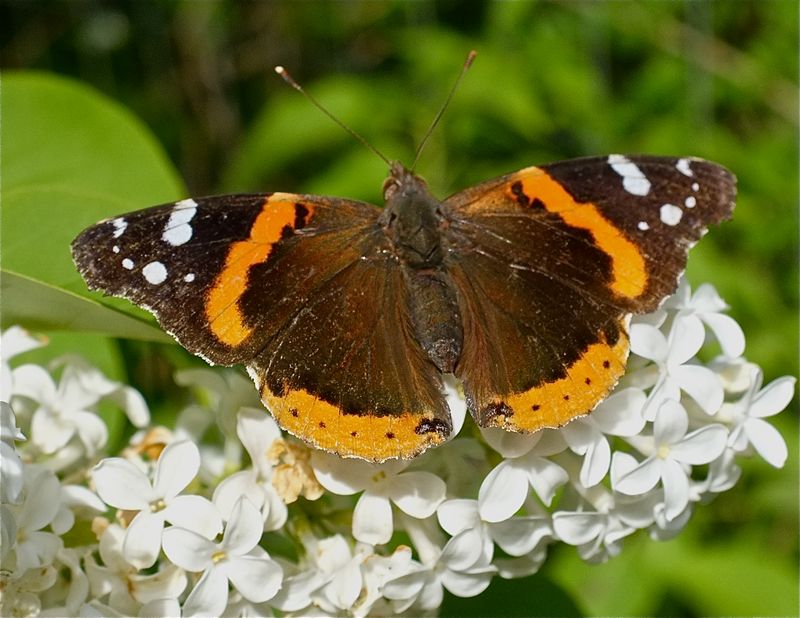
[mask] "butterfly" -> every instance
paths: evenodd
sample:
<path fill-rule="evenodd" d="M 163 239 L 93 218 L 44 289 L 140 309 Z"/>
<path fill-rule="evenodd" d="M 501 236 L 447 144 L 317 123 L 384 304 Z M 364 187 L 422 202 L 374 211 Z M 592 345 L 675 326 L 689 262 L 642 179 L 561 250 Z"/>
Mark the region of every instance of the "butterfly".
<path fill-rule="evenodd" d="M 591 411 L 609 393 L 624 372 L 629 350 L 629 315 L 651 312 L 675 289 L 691 246 L 714 224 L 731 217 L 736 191 L 735 177 L 722 166 L 696 158 L 612 155 L 577 159 L 528 168 L 482 183 L 441 200 L 433 196 L 423 179 L 400 163 L 392 163 L 384 187 L 385 207 L 347 199 L 287 193 L 246 194 L 187 199 L 104 220 L 82 232 L 72 243 L 73 261 L 91 289 L 126 298 L 150 311 L 183 347 L 214 365 L 245 365 L 264 402 L 282 428 L 319 449 L 372 461 L 413 457 L 449 438 L 453 424 L 443 391 L 443 377 L 451 373 L 461 382 L 468 410 L 479 426 L 525 433 L 560 426 Z"/>

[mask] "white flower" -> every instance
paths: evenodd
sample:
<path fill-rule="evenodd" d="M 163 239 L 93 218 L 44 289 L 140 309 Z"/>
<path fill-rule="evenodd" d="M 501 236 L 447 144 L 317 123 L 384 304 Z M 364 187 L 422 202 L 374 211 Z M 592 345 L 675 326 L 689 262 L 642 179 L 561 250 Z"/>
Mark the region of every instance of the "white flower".
<path fill-rule="evenodd" d="M 12 574 L 6 570 L 0 570 L 0 610 L 0 616 L 18 616 L 22 617 L 37 616 L 41 609 L 41 598 L 39 593 L 50 590 L 58 579 L 58 572 L 52 565 L 41 568 L 31 569 L 19 574 Z"/>
<path fill-rule="evenodd" d="M 488 522 L 481 519 L 478 501 L 466 499 L 450 499 L 441 504 L 437 511 L 438 520 L 443 529 L 453 537 L 465 531 L 475 546 L 480 547 L 487 562 L 492 560 L 495 542 L 506 554 L 517 557 L 530 553 L 543 540 L 553 535 L 549 517 L 545 515 L 531 515 L 511 518 L 498 522 Z"/>
<path fill-rule="evenodd" d="M 481 485 L 478 499 L 481 519 L 488 522 L 498 522 L 509 518 L 521 508 L 531 487 L 545 504 L 549 506 L 557 488 L 568 480 L 568 473 L 546 457 L 563 451 L 567 446 L 559 431 L 543 430 L 533 434 L 515 434 L 499 429 L 484 429 L 482 433 L 488 444 L 506 458 L 488 474 Z"/>
<path fill-rule="evenodd" d="M 218 544 L 190 530 L 173 526 L 163 532 L 163 546 L 167 557 L 175 564 L 189 571 L 204 572 L 183 605 L 183 615 L 220 615 L 227 605 L 228 597 L 228 581 L 248 600 L 258 603 L 269 600 L 279 591 L 282 581 L 282 570 L 258 544 L 263 531 L 263 522 L 259 512 L 246 497 L 241 497 L 235 506 L 224 531 L 222 541 Z"/>
<path fill-rule="evenodd" d="M 575 453 L 583 456 L 583 463 L 580 473 L 580 482 L 585 487 L 591 487 L 599 483 L 608 472 L 611 460 L 611 448 L 606 434 L 620 436 L 633 436 L 641 432 L 646 424 L 641 412 L 647 397 L 640 388 L 626 388 L 614 392 L 595 409 L 590 415 L 578 418 L 564 426 L 561 431 L 571 450 Z"/>
<path fill-rule="evenodd" d="M 626 453 L 616 451 L 612 465 L 612 484 L 615 490 L 628 495 L 640 495 L 649 491 L 661 480 L 664 491 L 665 515 L 667 520 L 672 520 L 684 510 L 689 500 L 689 480 L 685 466 L 708 463 L 721 455 L 727 441 L 727 430 L 720 424 L 709 424 L 687 434 L 688 416 L 684 408 L 677 401 L 667 400 L 661 406 L 655 420 L 653 437 L 649 456 L 640 463 Z"/>
<path fill-rule="evenodd" d="M 58 618 L 65 616 L 73 616 L 78 614 L 80 608 L 85 602 L 89 592 L 89 585 L 87 577 L 81 567 L 82 549 L 61 549 L 57 555 L 57 564 L 65 568 L 58 569 L 62 573 L 68 569 L 69 577 L 61 576 L 62 584 L 57 590 L 48 590 L 48 607 L 39 614 L 40 616 Z"/>
<path fill-rule="evenodd" d="M 140 604 L 166 599 L 176 599 L 186 587 L 187 580 L 184 572 L 175 565 L 168 564 L 157 573 L 149 574 L 139 574 L 137 568 L 129 564 L 122 553 L 125 530 L 117 524 L 110 524 L 104 530 L 99 543 L 99 553 L 103 566 L 97 564 L 93 556 L 86 557 L 86 572 L 90 582 L 92 594 L 97 600 L 108 596 L 108 604 L 115 610 L 126 615 L 133 615 L 139 608 Z"/>
<path fill-rule="evenodd" d="M 312 573 L 315 569 L 319 574 L 318 584 L 311 596 L 314 603 L 324 611 L 336 615 L 352 607 L 361 593 L 363 582 L 361 563 L 372 552 L 368 546 L 359 545 L 354 553 L 343 536 L 339 534 L 322 539 L 316 539 L 310 536 L 305 538 L 306 553 L 311 565 Z"/>
<path fill-rule="evenodd" d="M 63 542 L 59 537 L 42 529 L 51 524 L 59 508 L 60 488 L 58 478 L 50 471 L 40 466 L 30 464 L 24 467 L 23 476 L 24 480 L 23 499 L 22 504 L 9 507 L 16 523 L 16 573 L 21 574 L 30 569 L 52 564 L 58 551 L 62 548 Z"/>
<path fill-rule="evenodd" d="M 81 381 L 77 371 L 70 365 L 66 366 L 57 387 L 47 370 L 35 365 L 23 365 L 13 370 L 12 374 L 15 384 L 15 395 L 25 397 L 34 401 L 37 405 L 31 420 L 31 442 L 46 454 L 54 453 L 66 445 L 73 436 L 77 435 L 87 455 L 91 457 L 106 444 L 108 433 L 105 423 L 91 409 L 100 399 L 97 393 L 87 390 Z"/>
<path fill-rule="evenodd" d="M 22 328 L 18 326 L 12 326 L 0 335 L 0 351 L 2 351 L 0 358 L 0 398 L 9 399 L 14 391 L 12 373 L 9 363 L 10 359 L 18 355 L 46 344 L 46 339 L 33 337 L 26 331 Z"/>
<path fill-rule="evenodd" d="M 373 615 L 403 615 L 416 600 L 423 587 L 424 581 L 403 583 L 403 579 L 409 574 L 424 571 L 424 566 L 412 559 L 412 549 L 401 544 L 389 557 L 374 555 L 368 556 L 363 565 L 366 594 L 363 601 L 358 602 L 356 609 L 364 615 L 366 609 Z M 385 597 L 385 601 L 380 600 Z"/>
<path fill-rule="evenodd" d="M 19 502 L 23 485 L 23 464 L 13 442 L 25 440 L 24 434 L 17 428 L 14 412 L 8 403 L 0 401 L 0 502 L 8 504 L 14 504 Z"/>
<path fill-rule="evenodd" d="M 794 395 L 796 379 L 787 375 L 772 382 L 762 389 L 763 374 L 760 368 L 750 364 L 750 386 L 737 402 L 723 404 L 717 419 L 733 427 L 728 443 L 737 451 L 745 451 L 750 444 L 770 465 L 780 469 L 785 463 L 788 453 L 785 441 L 778 431 L 763 419 L 774 415 L 786 408 Z"/>
<path fill-rule="evenodd" d="M 319 483 L 329 491 L 339 495 L 350 495 L 363 491 L 355 507 L 353 515 L 353 535 L 357 540 L 374 545 L 389 542 L 393 532 L 393 519 L 391 503 L 395 504 L 400 510 L 416 518 L 430 517 L 445 497 L 446 485 L 440 478 L 430 472 L 420 471 L 403 471 L 410 463 L 402 461 L 392 461 L 378 465 L 358 460 L 340 458 L 336 456 L 317 451 L 312 454 L 311 462 Z"/>
<path fill-rule="evenodd" d="M 60 488 L 60 504 L 59 509 L 51 524 L 52 531 L 61 536 L 73 527 L 77 513 L 87 519 L 92 516 L 104 512 L 106 507 L 102 500 L 93 492 L 87 488 L 79 485 L 62 484 Z"/>
<path fill-rule="evenodd" d="M 127 460 L 119 458 L 104 459 L 93 469 L 92 476 L 98 493 L 105 503 L 119 509 L 138 511 L 126 531 L 123 553 L 131 564 L 140 568 L 147 568 L 154 563 L 161 546 L 162 532 L 165 521 L 194 531 L 208 538 L 213 538 L 222 528 L 221 517 L 213 504 L 203 497 L 194 495 L 179 495 L 195 477 L 200 465 L 198 449 L 191 441 L 172 442 L 163 450 L 157 464 L 152 485 L 143 472 Z"/>
<path fill-rule="evenodd" d="M 682 279 L 677 291 L 665 302 L 665 306 L 679 311 L 684 319 L 701 321 L 706 324 L 713 333 L 720 345 L 724 354 L 733 358 L 741 356 L 745 347 L 745 338 L 742 329 L 734 319 L 722 312 L 729 308 L 711 284 L 704 284 L 698 287 L 693 295 L 686 280 Z"/>
<path fill-rule="evenodd" d="M 261 512 L 265 530 L 277 530 L 285 524 L 288 512 L 286 506 L 272 485 L 272 466 L 268 457 L 268 452 L 274 440 L 281 438 L 281 432 L 272 417 L 263 410 L 244 408 L 238 413 L 237 433 L 252 461 L 252 468 L 235 473 L 222 481 L 216 488 L 212 500 L 226 521 L 240 496 L 246 496 Z"/>
<path fill-rule="evenodd" d="M 577 510 L 560 510 L 553 515 L 553 528 L 557 537 L 566 543 L 577 546 L 580 557 L 590 563 L 604 562 L 621 551 L 623 539 L 637 530 L 651 525 L 654 520 L 653 510 L 660 497 L 655 491 L 641 496 L 630 497 L 619 494 L 613 494 L 602 486 L 597 485 L 582 492 L 583 501 Z"/>
<path fill-rule="evenodd" d="M 667 337 L 660 330 L 650 325 L 641 323 L 632 324 L 630 334 L 631 352 L 656 363 L 659 371 L 657 382 L 651 391 L 642 413 L 643 417 L 649 421 L 654 420 L 660 405 L 667 399 L 679 400 L 681 391 L 685 392 L 708 414 L 713 415 L 718 411 L 723 401 L 724 394 L 721 382 L 717 375 L 707 367 L 688 363 L 697 353 L 703 345 L 705 332 L 701 322 L 678 314 L 674 319 Z"/>

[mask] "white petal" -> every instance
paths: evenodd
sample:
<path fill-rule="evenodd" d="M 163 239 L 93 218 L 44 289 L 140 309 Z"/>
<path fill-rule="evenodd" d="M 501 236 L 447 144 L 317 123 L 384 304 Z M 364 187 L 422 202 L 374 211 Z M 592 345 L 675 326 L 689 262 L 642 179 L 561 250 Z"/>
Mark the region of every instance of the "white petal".
<path fill-rule="evenodd" d="M 599 537 L 604 533 L 607 523 L 607 515 L 595 512 L 569 512 L 561 511 L 554 514 L 553 519 L 553 530 L 558 538 L 570 545 L 583 545 Z"/>
<path fill-rule="evenodd" d="M 245 496 L 237 501 L 225 530 L 220 548 L 232 555 L 244 555 L 257 545 L 261 538 L 263 530 L 263 522 L 260 512 Z"/>
<path fill-rule="evenodd" d="M 204 571 L 212 566 L 212 555 L 219 549 L 213 542 L 191 531 L 175 527 L 170 527 L 163 531 L 162 540 L 163 549 L 169 560 L 178 566 L 192 572 Z"/>
<path fill-rule="evenodd" d="M 253 462 L 264 459 L 273 442 L 281 437 L 281 432 L 274 420 L 266 411 L 252 408 L 242 408 L 239 412 L 237 419 L 237 434 Z"/>
<path fill-rule="evenodd" d="M 157 495 L 169 500 L 176 496 L 192 482 L 200 467 L 200 455 L 196 445 L 187 439 L 168 444 L 159 457 L 156 468 L 153 486 Z"/>
<path fill-rule="evenodd" d="M 654 421 L 663 402 L 668 399 L 679 400 L 681 395 L 679 386 L 676 380 L 668 374 L 662 372 L 649 394 L 646 402 L 642 410 L 642 417 L 648 421 Z"/>
<path fill-rule="evenodd" d="M 353 514 L 352 529 L 353 535 L 357 540 L 374 545 L 387 543 L 391 538 L 393 531 L 393 519 L 390 501 L 387 497 L 369 492 L 364 492 L 357 502 Z"/>
<path fill-rule="evenodd" d="M 92 456 L 106 445 L 108 438 L 108 430 L 104 421 L 94 413 L 88 412 L 74 412 L 73 419 L 79 438 L 86 447 L 87 451 L 87 455 Z"/>
<path fill-rule="evenodd" d="M 688 428 L 688 416 L 684 408 L 678 401 L 672 400 L 666 400 L 661 405 L 654 423 L 654 439 L 656 446 L 667 445 L 680 441 L 684 436 Z"/>
<path fill-rule="evenodd" d="M 19 528 L 29 532 L 41 529 L 51 523 L 59 508 L 60 496 L 60 482 L 53 472 L 38 466 L 29 465 L 23 469 L 24 482 L 26 487 L 26 498 L 18 513 L 17 520 Z"/>
<path fill-rule="evenodd" d="M 285 578 L 279 592 L 270 600 L 270 605 L 284 612 L 296 612 L 305 608 L 311 604 L 311 593 L 322 585 L 325 580 L 323 576 L 319 571 L 313 570 L 307 570 Z"/>
<path fill-rule="evenodd" d="M 611 451 L 609 443 L 605 436 L 600 435 L 598 440 L 591 445 L 585 454 L 580 473 L 580 481 L 583 486 L 587 488 L 595 486 L 604 478 L 610 467 L 611 455 Z"/>
<path fill-rule="evenodd" d="M 307 552 L 310 558 L 316 562 L 318 568 L 328 575 L 330 575 L 344 568 L 352 558 L 351 549 L 342 535 L 336 535 L 318 540 L 313 546 L 308 548 Z"/>
<path fill-rule="evenodd" d="M 241 496 L 246 496 L 257 508 L 261 507 L 265 498 L 262 486 L 257 481 L 253 468 L 235 473 L 221 481 L 214 491 L 212 500 L 226 522 L 229 519 L 234 506 Z"/>
<path fill-rule="evenodd" d="M 716 414 L 722 405 L 724 397 L 724 392 L 721 381 L 715 373 L 706 367 L 691 365 L 683 365 L 672 370 L 671 374 L 678 383 L 681 389 L 693 398 L 707 414 Z"/>
<path fill-rule="evenodd" d="M 442 583 L 447 590 L 453 594 L 460 597 L 473 597 L 478 595 L 488 587 L 496 570 L 495 566 L 488 566 L 479 570 L 471 571 L 467 573 L 450 570 L 449 569 L 442 572 L 441 577 Z"/>
<path fill-rule="evenodd" d="M 14 447 L 3 441 L 0 444 L 0 502 L 5 503 L 16 504 L 20 499 L 23 486 L 23 463 L 19 455 Z"/>
<path fill-rule="evenodd" d="M 159 599 L 146 602 L 141 608 L 138 616 L 145 618 L 170 618 L 182 615 L 180 605 L 177 598 L 159 598 Z M 97 616 L 102 616 L 103 614 L 98 613 Z M 184 616 L 189 615 L 184 612 Z"/>
<path fill-rule="evenodd" d="M 719 295 L 715 288 L 711 284 L 705 283 L 697 288 L 691 298 L 690 303 L 692 308 L 699 312 L 705 313 L 722 311 L 729 308 Z"/>
<path fill-rule="evenodd" d="M 669 457 L 683 463 L 694 465 L 706 464 L 720 456 L 724 451 L 728 437 L 728 430 L 721 424 L 712 424 L 700 428 L 688 434 L 679 442 L 672 444 L 669 451 Z"/>
<path fill-rule="evenodd" d="M 445 498 L 447 486 L 443 480 L 434 474 L 423 471 L 410 471 L 399 474 L 391 480 L 388 489 L 389 498 L 404 512 L 416 518 L 426 518 L 433 514 Z"/>
<path fill-rule="evenodd" d="M 191 616 L 220 616 L 227 605 L 228 597 L 228 581 L 224 574 L 213 567 L 204 573 L 186 600 L 183 607 L 183 614 L 184 618 Z"/>
<path fill-rule="evenodd" d="M 478 502 L 474 500 L 464 499 L 451 499 L 442 503 L 437 510 L 437 517 L 441 526 L 449 535 L 453 536 L 466 529 L 474 528 L 480 525 L 480 516 L 478 510 Z"/>
<path fill-rule="evenodd" d="M 590 417 L 604 433 L 620 436 L 631 436 L 639 434 L 644 427 L 645 423 L 642 413 L 647 397 L 642 389 L 636 388 L 624 388 L 614 392 L 593 411 Z"/>
<path fill-rule="evenodd" d="M 636 323 L 631 325 L 630 330 L 630 340 L 631 352 L 644 358 L 660 363 L 666 362 L 667 357 L 669 350 L 666 338 L 660 330 L 648 324 Z"/>
<path fill-rule="evenodd" d="M 133 584 L 131 593 L 138 602 L 145 603 L 159 599 L 178 597 L 185 590 L 187 583 L 187 578 L 184 570 L 173 564 L 169 564 L 153 575 L 139 575 L 130 577 L 129 581 Z"/>
<path fill-rule="evenodd" d="M 458 570 L 467 570 L 473 567 L 481 557 L 483 548 L 481 544 L 475 542 L 476 538 L 474 529 L 467 529 L 450 538 L 443 549 L 439 560 L 441 564 L 445 565 L 447 569 Z"/>
<path fill-rule="evenodd" d="M 47 344 L 47 339 L 43 337 L 35 337 L 29 334 L 26 330 L 19 326 L 13 325 L 3 332 L 0 341 L 2 342 L 3 356 L 6 361 L 12 357 Z"/>
<path fill-rule="evenodd" d="M 382 593 L 385 598 L 392 600 L 402 600 L 414 598 L 420 593 L 425 583 L 426 577 L 425 571 L 420 570 L 397 577 L 386 582 L 382 588 Z"/>
<path fill-rule="evenodd" d="M 687 506 L 689 498 L 689 480 L 683 468 L 678 462 L 668 459 L 664 461 L 662 468 L 662 481 L 664 489 L 665 499 L 665 515 L 667 520 L 671 521 L 681 514 Z"/>
<path fill-rule="evenodd" d="M 513 517 L 507 520 L 493 524 L 489 524 L 492 538 L 503 551 L 512 556 L 523 556 L 532 551 L 543 539 L 552 536 L 552 527 L 545 517 L 531 516 Z"/>
<path fill-rule="evenodd" d="M 668 340 L 670 347 L 667 362 L 671 368 L 685 363 L 693 357 L 701 348 L 705 339 L 705 331 L 702 323 L 697 316 L 679 313 L 675 318 L 671 328 Z"/>
<path fill-rule="evenodd" d="M 164 520 L 160 514 L 153 514 L 148 509 L 139 512 L 126 530 L 123 546 L 123 555 L 130 564 L 140 569 L 152 566 L 155 562 L 161 547 Z"/>
<path fill-rule="evenodd" d="M 275 596 L 281 586 L 283 574 L 281 567 L 274 560 L 254 558 L 247 556 L 242 556 L 231 560 L 224 566 L 224 572 L 244 598 L 255 603 L 265 602 Z"/>
<path fill-rule="evenodd" d="M 729 357 L 734 358 L 739 357 L 743 354 L 745 347 L 745 337 L 741 327 L 734 319 L 727 315 L 718 313 L 710 313 L 702 316 L 702 320 L 709 326 L 720 345 L 724 354 Z"/>
<path fill-rule="evenodd" d="M 644 494 L 655 486 L 661 476 L 662 460 L 653 457 L 649 457 L 642 462 L 635 468 L 619 477 L 614 485 L 615 490 L 628 495 L 637 495 Z"/>
<path fill-rule="evenodd" d="M 341 609 L 351 608 L 360 594 L 362 586 L 363 580 L 359 564 L 353 560 L 348 563 L 345 567 L 336 574 L 334 578 L 326 587 L 325 593 L 329 600 L 337 607 Z"/>
<path fill-rule="evenodd" d="M 443 374 L 442 381 L 444 389 L 444 393 L 450 414 L 452 423 L 452 431 L 448 439 L 452 439 L 460 433 L 467 415 L 467 406 L 460 381 L 451 374 Z"/>
<path fill-rule="evenodd" d="M 312 452 L 311 463 L 318 481 L 326 490 L 339 495 L 351 495 L 363 490 L 372 483 L 372 477 L 380 471 L 379 467 L 364 461 L 353 459 L 344 459 L 331 454 L 316 450 Z"/>
<path fill-rule="evenodd" d="M 574 420 L 563 427 L 560 430 L 571 451 L 579 455 L 584 455 L 589 447 L 597 438 L 600 433 L 599 429 L 594 425 L 594 412 L 590 418 L 579 418 Z"/>
<path fill-rule="evenodd" d="M 532 434 L 523 434 L 510 432 L 502 429 L 494 428 L 485 428 L 480 430 L 488 445 L 499 453 L 505 458 L 514 458 L 519 457 L 529 452 L 539 441 L 543 432 L 539 432 Z"/>
<path fill-rule="evenodd" d="M 162 513 L 163 517 L 173 525 L 194 531 L 209 539 L 216 537 L 222 530 L 222 521 L 221 516 L 215 505 L 202 496 L 192 495 L 182 495 L 174 498 Z"/>
<path fill-rule="evenodd" d="M 770 383 L 753 398 L 748 413 L 750 417 L 762 418 L 774 415 L 786 408 L 794 396 L 796 378 L 789 376 L 785 376 L 775 380 Z"/>
<path fill-rule="evenodd" d="M 558 488 L 569 480 L 569 476 L 565 470 L 553 462 L 543 457 L 530 456 L 530 454 L 524 458 L 527 465 L 527 474 L 530 485 L 546 506 L 549 506 Z"/>
<path fill-rule="evenodd" d="M 777 468 L 781 468 L 785 464 L 788 454 L 786 443 L 780 433 L 771 425 L 762 419 L 756 418 L 751 418 L 746 421 L 744 425 L 744 430 L 750 442 L 762 458 L 766 460 L 769 464 Z"/>
<path fill-rule="evenodd" d="M 478 498 L 481 517 L 484 521 L 493 522 L 502 521 L 514 515 L 522 506 L 528 493 L 528 476 L 525 470 L 514 465 L 510 459 L 502 462 L 487 475 L 481 485 Z"/>
<path fill-rule="evenodd" d="M 56 399 L 56 386 L 50 374 L 43 368 L 37 365 L 27 364 L 17 367 L 12 371 L 13 387 L 13 394 L 29 398 L 35 401 L 42 403 L 54 402 Z M 4 394 L 4 398 L 10 397 L 10 394 Z"/>
<path fill-rule="evenodd" d="M 74 434 L 76 429 L 72 418 L 68 417 L 64 418 L 53 414 L 45 408 L 39 408 L 32 414 L 31 429 L 31 441 L 43 452 L 47 454 L 54 453 L 65 445 Z"/>
<path fill-rule="evenodd" d="M 108 458 L 100 461 L 93 469 L 91 474 L 98 494 L 105 503 L 116 508 L 128 510 L 135 510 L 148 509 L 151 502 L 157 499 L 147 478 L 144 473 L 130 462 L 121 458 Z"/>
<path fill-rule="evenodd" d="M 287 506 L 276 492 L 272 486 L 263 486 L 264 502 L 261 507 L 262 517 L 264 521 L 264 531 L 273 531 L 282 528 L 286 522 L 288 517 L 288 511 Z"/>

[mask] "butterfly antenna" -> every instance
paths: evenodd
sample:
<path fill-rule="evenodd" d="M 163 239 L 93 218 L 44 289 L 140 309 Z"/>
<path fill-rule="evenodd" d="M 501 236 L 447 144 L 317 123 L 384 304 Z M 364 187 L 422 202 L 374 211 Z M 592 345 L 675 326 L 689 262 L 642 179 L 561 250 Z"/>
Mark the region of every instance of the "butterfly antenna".
<path fill-rule="evenodd" d="M 433 132 L 451 101 L 463 78 L 467 71 L 471 66 L 477 54 L 476 50 L 471 50 L 468 54 L 461 71 L 450 91 L 444 103 L 435 117 L 424 136 L 417 149 L 411 168 L 412 172 L 415 168 L 423 150 Z"/>
<path fill-rule="evenodd" d="M 300 86 L 282 66 L 276 66 L 275 71 L 287 84 L 302 94 L 316 107 L 328 117 L 381 159 L 387 166 L 391 167 L 391 162 L 379 151 L 371 144 L 359 134 L 341 121 L 329 111 L 311 95 Z"/>

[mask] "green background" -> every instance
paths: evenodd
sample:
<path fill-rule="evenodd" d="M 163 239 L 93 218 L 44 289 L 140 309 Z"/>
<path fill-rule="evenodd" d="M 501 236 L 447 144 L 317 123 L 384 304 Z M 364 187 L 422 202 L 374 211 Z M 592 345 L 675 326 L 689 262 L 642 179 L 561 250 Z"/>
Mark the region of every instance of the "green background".
<path fill-rule="evenodd" d="M 87 294 L 69 259 L 68 244 L 77 232 L 97 219 L 190 195 L 271 190 L 338 195 L 378 202 L 386 166 L 274 75 L 273 65 L 283 65 L 334 113 L 392 159 L 408 162 L 471 48 L 479 55 L 421 158 L 418 169 L 439 196 L 520 167 L 571 157 L 616 152 L 703 156 L 726 165 L 739 177 L 739 199 L 734 221 L 713 230 L 692 252 L 688 273 L 693 283 L 713 282 L 747 333 L 747 357 L 765 368 L 765 381 L 798 372 L 798 2 L 317 2 L 4 2 L 0 3 L 2 204 L 3 325 L 16 322 L 50 333 L 49 356 L 62 351 L 82 352 L 113 376 L 130 381 L 145 392 L 157 415 L 167 408 L 172 367 L 190 362 L 155 329 L 147 316 L 122 303 Z M 798 613 L 798 409 L 795 403 L 774 421 L 789 443 L 789 462 L 779 471 L 758 460 L 748 461 L 737 488 L 698 508 L 688 528 L 676 540 L 657 544 L 641 534 L 626 540 L 622 554 L 603 566 L 585 566 L 571 547 L 554 547 L 542 572 L 527 580 L 495 583 L 484 596 L 468 600 L 448 598 L 443 615 L 794 615 Z M 121 441 L 129 429 L 118 424 L 114 435 Z"/>

